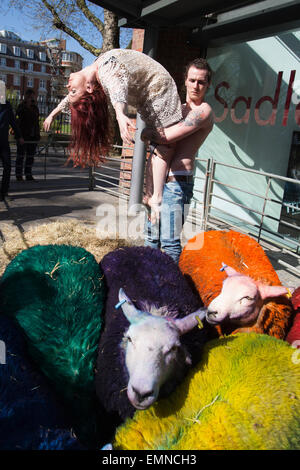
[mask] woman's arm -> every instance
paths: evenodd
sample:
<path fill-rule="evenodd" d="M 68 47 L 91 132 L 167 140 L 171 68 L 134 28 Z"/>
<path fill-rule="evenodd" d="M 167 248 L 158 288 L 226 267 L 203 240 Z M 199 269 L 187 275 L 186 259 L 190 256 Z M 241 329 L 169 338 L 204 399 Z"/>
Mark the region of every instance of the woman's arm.
<path fill-rule="evenodd" d="M 57 107 L 53 109 L 51 113 L 48 115 L 43 124 L 43 127 L 45 131 L 49 131 L 52 123 L 55 116 L 62 112 L 68 112 L 70 108 L 68 95 L 58 104 L 58 106 Z"/>
<path fill-rule="evenodd" d="M 192 110 L 188 113 L 184 120 L 167 128 L 147 128 L 143 130 L 141 137 L 143 141 L 149 140 L 161 144 L 167 144 L 174 143 L 188 136 L 201 129 L 213 125 L 212 111 L 209 105 L 205 105 Z"/>
<path fill-rule="evenodd" d="M 112 56 L 105 62 L 100 64 L 98 68 L 98 75 L 101 83 L 109 97 L 112 104 L 115 110 L 122 140 L 125 144 L 129 144 L 133 143 L 131 132 L 133 130 L 137 130 L 132 120 L 127 115 L 128 92 L 129 82 L 130 78 L 126 68 L 122 63 L 120 63 L 116 57 Z"/>
<path fill-rule="evenodd" d="M 126 115 L 127 107 L 126 103 L 122 102 L 117 102 L 113 104 L 116 112 L 116 116 L 118 123 L 122 140 L 126 143 L 130 144 L 134 142 L 132 138 L 132 136 L 130 132 L 130 127 L 135 132 L 136 128 L 133 121 Z"/>

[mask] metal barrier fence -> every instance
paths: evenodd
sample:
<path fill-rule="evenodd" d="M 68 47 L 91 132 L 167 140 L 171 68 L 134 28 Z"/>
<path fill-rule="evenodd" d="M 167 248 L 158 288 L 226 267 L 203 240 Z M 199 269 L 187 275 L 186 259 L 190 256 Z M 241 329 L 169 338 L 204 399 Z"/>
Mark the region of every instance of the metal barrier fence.
<path fill-rule="evenodd" d="M 300 180 L 289 178 L 266 172 L 244 168 L 219 162 L 213 159 L 204 160 L 196 159 L 204 168 L 202 177 L 196 177 L 196 188 L 199 184 L 197 180 L 204 180 L 203 189 L 199 203 L 202 207 L 200 214 L 202 218 L 201 230 L 216 229 L 234 229 L 255 237 L 259 243 L 267 243 L 277 247 L 294 258 L 296 264 L 300 263 L 300 197 L 296 200 L 290 200 L 286 195 L 286 188 L 288 184 L 297 189 L 294 193 L 300 195 Z M 265 183 L 261 187 L 261 191 L 250 191 L 247 186 L 241 187 L 240 181 L 249 180 L 251 174 Z M 243 203 L 244 195 L 251 196 L 253 200 L 260 201 L 250 207 Z M 296 274 L 300 275 L 299 269 L 278 259 L 278 262 L 288 268 Z M 281 188 L 280 192 L 273 191 L 276 185 Z M 225 196 L 229 192 L 236 196 L 229 198 Z M 224 177 L 224 169 L 227 169 L 227 178 Z M 195 209 L 192 208 L 192 214 L 195 218 Z M 216 176 L 219 168 L 221 176 Z M 243 174 L 247 177 L 239 178 Z"/>
<path fill-rule="evenodd" d="M 222 163 L 212 159 L 204 159 L 196 158 L 197 165 L 201 165 L 201 172 L 196 171 L 195 178 L 194 196 L 191 203 L 188 220 L 200 227 L 201 230 L 218 229 L 233 229 L 253 236 L 260 243 L 265 242 L 277 247 L 295 257 L 298 262 L 300 258 L 300 201 L 289 201 L 282 197 L 284 190 L 283 186 L 287 184 L 298 185 L 300 194 L 300 181 L 265 172 Z M 109 158 L 107 164 L 98 170 L 94 170 L 92 176 L 94 188 L 104 190 L 114 195 L 127 199 L 129 198 L 132 157 L 122 156 L 118 158 Z M 261 191 L 249 190 L 248 186 L 239 184 L 241 174 L 245 175 L 242 181 L 249 179 L 251 174 L 265 182 L 261 186 Z M 242 202 L 246 195 L 259 201 L 260 208 L 248 206 Z M 273 189 L 275 182 L 281 187 L 281 197 L 275 197 Z M 295 273 L 300 275 L 300 270 L 279 260 L 280 263 L 291 269 Z M 218 176 L 219 169 L 227 169 L 227 178 Z M 235 198 L 226 197 L 226 191 L 235 193 Z M 244 211 L 247 217 L 238 214 Z M 270 227 L 270 220 L 274 227 Z M 222 204 L 228 207 L 222 208 Z"/>
<path fill-rule="evenodd" d="M 126 156 L 122 155 L 119 157 L 107 157 L 106 162 L 99 168 L 90 168 L 90 178 L 89 189 L 99 189 L 111 194 L 125 199 L 129 199 L 131 175 L 132 163 L 133 155 Z M 114 144 L 113 149 L 122 149 L 122 147 Z M 132 150 L 131 148 L 123 147 L 123 150 Z"/>

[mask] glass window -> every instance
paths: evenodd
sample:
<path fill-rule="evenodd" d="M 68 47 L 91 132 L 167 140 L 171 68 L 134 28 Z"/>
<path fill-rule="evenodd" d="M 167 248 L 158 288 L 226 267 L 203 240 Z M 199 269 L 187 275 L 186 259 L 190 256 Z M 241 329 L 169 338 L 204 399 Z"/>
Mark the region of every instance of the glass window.
<path fill-rule="evenodd" d="M 33 63 L 28 63 L 28 69 L 29 71 L 33 71 Z"/>
<path fill-rule="evenodd" d="M 21 50 L 19 46 L 13 46 L 13 49 L 14 55 L 19 56 L 21 55 Z"/>
<path fill-rule="evenodd" d="M 39 57 L 41 61 L 46 61 L 46 53 L 44 52 L 39 52 Z"/>
<path fill-rule="evenodd" d="M 33 78 L 28 78 L 27 81 L 27 87 L 32 88 L 33 88 Z"/>
<path fill-rule="evenodd" d="M 0 80 L 3 81 L 5 82 L 3 83 L 7 83 L 7 76 L 4 74 L 0 74 Z"/>
<path fill-rule="evenodd" d="M 14 61 L 14 65 L 16 69 L 20 69 L 20 61 L 16 60 Z"/>
<path fill-rule="evenodd" d="M 2 43 L 0 43 L 0 53 L 6 53 L 7 51 L 7 45 Z"/>
<path fill-rule="evenodd" d="M 33 59 L 34 57 L 34 51 L 30 49 L 28 49 L 26 50 L 27 56 L 27 57 Z"/>
<path fill-rule="evenodd" d="M 45 65 L 41 65 L 41 71 L 42 73 L 46 73 L 46 66 Z"/>
<path fill-rule="evenodd" d="M 21 85 L 20 84 L 20 76 L 18 75 L 14 75 L 13 78 L 13 84 L 17 86 Z"/>
<path fill-rule="evenodd" d="M 46 84 L 45 80 L 41 79 L 40 82 L 40 86 L 39 84 L 40 88 L 41 89 L 46 89 Z"/>
<path fill-rule="evenodd" d="M 1 58 L 0 61 L 1 66 L 6 66 L 6 58 Z"/>

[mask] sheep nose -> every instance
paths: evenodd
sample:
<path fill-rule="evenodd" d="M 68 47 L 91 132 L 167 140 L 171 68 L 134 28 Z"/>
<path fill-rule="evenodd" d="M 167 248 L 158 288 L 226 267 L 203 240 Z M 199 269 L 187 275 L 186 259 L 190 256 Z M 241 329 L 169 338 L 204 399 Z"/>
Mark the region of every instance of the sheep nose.
<path fill-rule="evenodd" d="M 154 395 L 154 391 L 152 390 L 151 390 L 144 392 L 139 391 L 133 387 L 132 388 L 132 389 L 136 395 L 138 401 L 141 402 L 142 402 L 147 398 Z"/>

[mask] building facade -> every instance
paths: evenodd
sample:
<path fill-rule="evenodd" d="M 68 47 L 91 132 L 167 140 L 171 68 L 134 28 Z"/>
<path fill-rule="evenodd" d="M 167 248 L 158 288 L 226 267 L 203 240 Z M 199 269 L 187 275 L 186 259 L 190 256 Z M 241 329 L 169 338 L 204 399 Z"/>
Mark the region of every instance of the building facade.
<path fill-rule="evenodd" d="M 2 30 L 0 33 L 0 80 L 4 81 L 6 85 L 6 89 L 19 98 L 23 97 L 27 89 L 33 89 L 39 102 L 45 102 L 52 98 L 61 99 L 66 93 L 65 85 L 66 86 L 70 73 L 80 70 L 82 67 L 83 59 L 78 53 L 66 50 L 66 41 L 55 38 L 39 42 L 26 41 L 22 40 L 20 36 L 10 31 Z"/>
<path fill-rule="evenodd" d="M 51 87 L 52 95 L 56 98 L 63 98 L 66 94 L 66 87 L 70 74 L 81 70 L 83 66 L 83 59 L 81 55 L 73 51 L 66 50 L 66 40 L 53 38 L 39 42 L 47 48 L 47 53 L 50 61 L 51 73 Z"/>
<path fill-rule="evenodd" d="M 27 89 L 33 89 L 37 97 L 43 100 L 50 95 L 50 83 L 51 73 L 49 60 L 45 47 L 36 42 L 23 41 L 18 35 L 10 31 L 2 30 L 0 33 L 0 79 L 5 82 L 7 90 L 11 91 L 17 96 L 22 97 Z"/>

